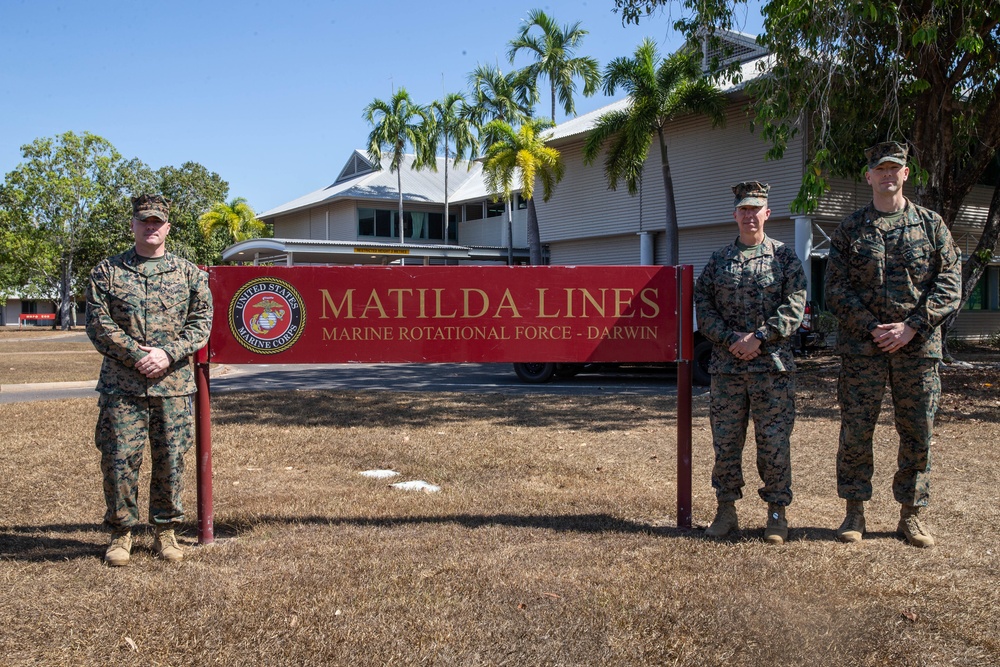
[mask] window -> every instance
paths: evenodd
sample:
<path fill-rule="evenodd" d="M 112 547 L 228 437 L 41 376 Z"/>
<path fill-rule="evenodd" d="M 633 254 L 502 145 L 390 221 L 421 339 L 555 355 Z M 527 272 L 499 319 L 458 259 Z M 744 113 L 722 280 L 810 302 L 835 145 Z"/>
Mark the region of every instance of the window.
<path fill-rule="evenodd" d="M 483 208 L 483 202 L 477 202 L 477 203 L 465 205 L 465 220 L 468 221 L 481 219 L 484 217 Z"/>
<path fill-rule="evenodd" d="M 486 218 L 497 217 L 504 215 L 505 209 L 505 202 L 501 201 L 494 202 L 490 201 L 486 204 Z"/>
<path fill-rule="evenodd" d="M 358 208 L 358 237 L 371 237 L 388 240 L 399 240 L 399 228 L 396 222 L 398 210 Z M 443 241 L 443 213 L 416 211 L 403 211 L 403 230 L 406 239 L 415 241 L 430 240 Z M 449 236 L 451 240 L 457 240 L 457 232 L 453 224 L 449 228 Z"/>
<path fill-rule="evenodd" d="M 516 194 L 516 207 L 518 210 L 522 210 L 526 209 L 528 205 L 527 200 L 522 197 L 521 194 Z"/>
<path fill-rule="evenodd" d="M 989 266 L 984 272 L 980 280 L 965 304 L 965 310 L 980 311 L 993 311 L 1000 310 L 1000 266 Z"/>

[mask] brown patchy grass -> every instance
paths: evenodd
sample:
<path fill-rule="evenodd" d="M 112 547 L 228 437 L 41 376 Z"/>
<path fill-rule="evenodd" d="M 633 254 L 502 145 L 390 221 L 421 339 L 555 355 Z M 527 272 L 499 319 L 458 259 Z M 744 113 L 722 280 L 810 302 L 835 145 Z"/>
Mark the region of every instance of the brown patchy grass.
<path fill-rule="evenodd" d="M 997 524 L 1000 520 L 996 444 L 1000 439 L 1000 388 L 996 367 L 943 372 L 945 391 L 935 448 L 934 496 L 929 516 L 940 546 L 916 551 L 893 535 L 898 511 L 889 491 L 896 445 L 888 404 L 877 432 L 875 496 L 868 510 L 870 535 L 859 545 L 841 545 L 833 537 L 844 508 L 835 491 L 834 462 L 837 440 L 836 359 L 807 360 L 799 377 L 799 415 L 793 442 L 795 503 L 789 508 L 793 539 L 781 549 L 763 544 L 764 505 L 757 497 L 752 447 L 745 458 L 747 497 L 739 503 L 742 537 L 718 542 L 675 527 L 674 405 L 671 398 L 528 396 L 343 392 L 220 395 L 213 398 L 216 545 L 195 548 L 195 525 L 186 529 L 187 560 L 171 567 L 151 557 L 151 534 L 140 534 L 132 565 L 115 571 L 100 564 L 106 537 L 99 527 L 103 506 L 93 431 L 97 408 L 93 399 L 0 405 L 7 441 L 0 454 L 0 578 L 6 591 L 0 610 L 0 654 L 5 665 L 205 664 L 228 665 L 987 665 L 1000 663 Z M 696 524 L 706 524 L 715 509 L 709 479 L 712 456 L 706 397 L 695 398 L 694 507 Z M 407 493 L 357 475 L 361 470 L 384 467 L 443 486 L 438 494 Z M 188 458 L 186 502 L 194 520 L 194 452 Z"/>
<path fill-rule="evenodd" d="M 84 333 L 80 326 L 71 332 L 55 331 L 49 328 L 27 327 L 22 331 L 0 327 L 0 384 L 15 384 L 97 380 L 102 359 L 90 342 L 79 342 L 78 338 Z"/>

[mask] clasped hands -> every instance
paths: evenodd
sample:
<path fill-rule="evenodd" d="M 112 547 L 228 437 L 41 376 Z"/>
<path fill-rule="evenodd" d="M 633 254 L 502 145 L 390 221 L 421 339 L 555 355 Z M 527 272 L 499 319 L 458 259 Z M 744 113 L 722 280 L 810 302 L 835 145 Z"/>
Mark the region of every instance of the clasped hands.
<path fill-rule="evenodd" d="M 894 353 L 909 343 L 915 335 L 916 331 L 912 328 L 902 322 L 886 324 L 880 324 L 870 331 L 875 342 L 881 350 L 890 353 Z"/>
<path fill-rule="evenodd" d="M 748 361 L 753 359 L 760 355 L 761 341 L 755 337 L 753 332 L 735 332 L 739 337 L 736 342 L 730 345 L 728 349 L 735 356 L 739 359 Z"/>
<path fill-rule="evenodd" d="M 170 357 L 166 352 L 159 348 L 139 345 L 139 349 L 148 354 L 136 362 L 135 367 L 141 374 L 148 378 L 153 379 L 160 377 L 165 374 L 171 363 Z"/>

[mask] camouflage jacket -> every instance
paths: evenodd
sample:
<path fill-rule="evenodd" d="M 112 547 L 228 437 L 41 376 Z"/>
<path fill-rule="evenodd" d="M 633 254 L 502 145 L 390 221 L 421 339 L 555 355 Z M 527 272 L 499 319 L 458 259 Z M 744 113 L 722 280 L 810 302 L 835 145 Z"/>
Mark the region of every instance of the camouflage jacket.
<path fill-rule="evenodd" d="M 826 281 L 826 302 L 839 321 L 838 350 L 841 354 L 883 355 L 869 334 L 878 324 L 904 322 L 917 332 L 913 340 L 896 353 L 916 357 L 938 358 L 942 356 L 940 325 L 959 306 L 962 284 L 959 256 L 951 236 L 939 215 L 907 200 L 902 217 L 894 224 L 881 217 L 871 203 L 843 220 L 832 235 Z"/>
<path fill-rule="evenodd" d="M 190 262 L 168 253 L 155 265 L 154 274 L 145 275 L 136 252 L 132 249 L 125 253 L 105 259 L 94 268 L 90 276 L 87 295 L 87 333 L 97 349 L 104 356 L 97 391 L 108 394 L 135 396 L 176 396 L 194 393 L 195 388 L 190 355 L 207 343 L 212 321 L 212 299 L 206 273 Z M 140 345 L 159 347 L 169 355 L 172 363 L 165 375 L 149 380 L 135 369 L 135 363 L 148 353 L 138 349 Z"/>
<path fill-rule="evenodd" d="M 711 373 L 777 372 L 794 371 L 794 364 L 790 336 L 797 330 L 803 318 L 806 298 L 806 279 L 801 263 L 792 250 L 778 241 L 766 237 L 750 257 L 743 257 L 735 242 L 714 253 L 696 282 L 694 294 L 699 332 L 714 343 L 710 368 Z M 727 349 L 737 339 L 734 332 L 750 332 L 761 331 L 764 335 L 759 356 L 748 361 L 738 359 Z"/>

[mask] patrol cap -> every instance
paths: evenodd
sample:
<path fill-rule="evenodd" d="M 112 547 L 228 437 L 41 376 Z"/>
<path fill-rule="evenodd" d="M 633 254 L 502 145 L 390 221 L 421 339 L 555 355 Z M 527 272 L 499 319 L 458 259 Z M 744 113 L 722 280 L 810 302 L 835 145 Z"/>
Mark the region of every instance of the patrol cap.
<path fill-rule="evenodd" d="M 732 190 L 735 196 L 734 208 L 739 208 L 743 206 L 766 207 L 769 189 L 769 185 L 758 181 L 746 181 L 733 186 Z"/>
<path fill-rule="evenodd" d="M 164 222 L 168 222 L 168 218 L 171 202 L 167 199 L 159 195 L 143 194 L 132 199 L 133 217 L 139 220 L 145 220 L 149 218 L 156 218 Z"/>
<path fill-rule="evenodd" d="M 879 165 L 885 162 L 892 162 L 904 166 L 907 164 L 908 151 L 908 146 L 897 142 L 882 142 L 866 150 L 865 155 L 868 161 L 868 169 L 874 169 Z"/>

